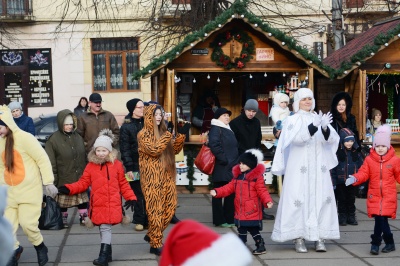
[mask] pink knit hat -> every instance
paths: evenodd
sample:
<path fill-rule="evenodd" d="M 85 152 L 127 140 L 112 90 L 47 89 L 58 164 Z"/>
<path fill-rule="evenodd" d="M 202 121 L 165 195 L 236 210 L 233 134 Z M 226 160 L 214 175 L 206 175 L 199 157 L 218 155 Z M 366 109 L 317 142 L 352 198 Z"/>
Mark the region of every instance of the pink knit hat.
<path fill-rule="evenodd" d="M 389 125 L 385 124 L 383 125 L 378 127 L 376 131 L 375 132 L 373 143 L 373 146 L 374 148 L 379 145 L 382 145 L 387 147 L 390 148 L 391 134 L 391 128 Z"/>

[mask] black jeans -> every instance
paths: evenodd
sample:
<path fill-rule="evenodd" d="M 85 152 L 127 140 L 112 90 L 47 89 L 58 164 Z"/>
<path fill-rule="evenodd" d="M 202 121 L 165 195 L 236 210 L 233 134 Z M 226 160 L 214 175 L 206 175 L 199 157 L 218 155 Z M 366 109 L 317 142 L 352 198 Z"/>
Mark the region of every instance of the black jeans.
<path fill-rule="evenodd" d="M 381 237 L 383 232 L 383 235 L 387 235 L 391 234 L 390 226 L 389 225 L 388 221 L 388 217 L 382 216 L 375 216 L 374 219 L 375 219 L 374 234 L 377 237 Z"/>
<path fill-rule="evenodd" d="M 336 187 L 335 192 L 335 196 L 337 203 L 338 213 L 353 214 L 354 214 L 356 209 L 355 205 L 355 201 L 357 189 L 357 187 L 351 186 L 347 186 L 344 184 L 338 184 Z"/>
<path fill-rule="evenodd" d="M 133 223 L 138 224 L 140 224 L 146 226 L 148 225 L 148 221 L 146 212 L 144 195 L 143 194 L 140 183 L 140 179 L 135 181 L 130 181 L 129 183 L 133 191 L 137 198 L 137 204 L 134 206 Z"/>
<path fill-rule="evenodd" d="M 234 224 L 234 201 L 235 195 L 234 193 L 224 198 L 212 198 L 212 208 L 213 224 L 217 226 L 226 223 L 230 224 Z M 214 188 L 218 188 L 223 186 L 229 183 L 230 182 L 213 182 Z"/>
<path fill-rule="evenodd" d="M 257 227 L 250 226 L 252 227 L 245 226 L 241 226 L 237 228 L 239 229 L 238 230 L 239 237 L 245 244 L 247 241 L 247 232 L 249 232 L 255 241 L 256 242 L 257 242 L 257 238 L 261 238 L 261 237 L 258 225 Z"/>

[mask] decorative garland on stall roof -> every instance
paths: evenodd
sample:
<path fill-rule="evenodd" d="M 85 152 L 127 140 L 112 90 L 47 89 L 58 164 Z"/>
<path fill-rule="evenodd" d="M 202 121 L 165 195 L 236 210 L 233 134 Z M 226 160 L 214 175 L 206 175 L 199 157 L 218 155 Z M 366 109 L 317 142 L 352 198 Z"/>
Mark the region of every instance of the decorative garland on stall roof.
<path fill-rule="evenodd" d="M 245 67 L 246 63 L 250 61 L 254 57 L 251 55 L 255 54 L 255 46 L 254 42 L 250 36 L 246 32 L 238 30 L 233 30 L 231 31 L 226 31 L 219 34 L 216 37 L 210 44 L 210 46 L 213 50 L 211 57 L 211 60 L 217 64 L 215 65 L 222 67 L 226 69 L 230 69 L 234 68 L 241 69 Z M 222 49 L 223 46 L 233 40 L 237 41 L 242 44 L 242 49 L 239 57 L 232 58 L 224 53 Z"/>
<path fill-rule="evenodd" d="M 212 21 L 211 21 L 202 28 L 192 33 L 185 36 L 182 41 L 166 53 L 157 58 L 155 58 L 145 67 L 133 73 L 132 76 L 133 80 L 137 80 L 147 75 L 152 73 L 152 71 L 162 66 L 167 64 L 178 57 L 183 52 L 189 49 L 206 38 L 209 34 L 217 29 L 222 27 L 227 23 L 234 18 L 245 20 L 255 28 L 258 27 L 266 34 L 271 37 L 282 42 L 290 50 L 295 51 L 296 54 L 300 54 L 303 58 L 327 72 L 331 78 L 334 78 L 335 70 L 329 66 L 323 64 L 318 57 L 297 43 L 295 39 L 287 35 L 279 29 L 272 28 L 269 23 L 265 22 L 259 17 L 248 11 L 248 6 L 247 8 L 248 1 L 235 1 L 231 6 Z"/>

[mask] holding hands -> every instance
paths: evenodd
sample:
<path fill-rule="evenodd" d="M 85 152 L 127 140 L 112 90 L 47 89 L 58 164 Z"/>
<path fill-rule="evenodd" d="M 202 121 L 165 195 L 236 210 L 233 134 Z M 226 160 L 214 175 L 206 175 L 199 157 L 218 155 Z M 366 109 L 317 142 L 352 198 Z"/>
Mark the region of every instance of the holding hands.
<path fill-rule="evenodd" d="M 58 194 L 58 191 L 57 187 L 56 187 L 52 184 L 48 184 L 50 185 L 45 185 L 46 195 L 49 196 L 53 198 Z"/>
<path fill-rule="evenodd" d="M 127 211 L 129 208 L 130 208 L 133 213 L 134 207 L 137 203 L 137 201 L 135 200 L 129 200 L 125 202 L 124 206 Z"/>
<path fill-rule="evenodd" d="M 64 186 L 60 186 L 58 190 L 58 193 L 60 194 L 69 195 L 70 193 L 70 191 L 66 186 L 62 185 Z"/>
<path fill-rule="evenodd" d="M 349 178 L 346 179 L 345 184 L 347 186 L 351 185 L 356 182 L 357 182 L 357 180 L 353 175 L 349 175 Z"/>

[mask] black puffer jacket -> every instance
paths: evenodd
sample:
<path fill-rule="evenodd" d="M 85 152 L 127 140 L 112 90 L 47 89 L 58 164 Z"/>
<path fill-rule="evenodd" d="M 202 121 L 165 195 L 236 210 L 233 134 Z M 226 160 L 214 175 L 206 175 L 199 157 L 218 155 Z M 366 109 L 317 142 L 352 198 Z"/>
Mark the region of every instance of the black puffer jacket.
<path fill-rule="evenodd" d="M 223 123 L 216 119 L 211 120 L 211 128 L 208 135 L 209 139 L 209 146 L 216 159 L 215 162 L 214 170 L 212 174 L 212 178 L 213 182 L 223 182 L 221 181 L 229 182 L 233 178 L 232 169 L 233 166 L 238 163 L 238 146 L 237 141 L 234 134 L 232 130 L 225 126 L 224 128 L 222 125 Z"/>
<path fill-rule="evenodd" d="M 135 119 L 127 115 L 125 118 L 124 122 L 120 129 L 120 146 L 121 158 L 123 162 L 126 172 L 132 171 L 135 172 L 139 171 L 139 158 L 138 149 L 137 134 L 143 127 L 143 118 Z"/>
<path fill-rule="evenodd" d="M 331 124 L 338 134 L 342 128 L 348 128 L 354 133 L 356 140 L 356 141 L 360 146 L 359 133 L 356 124 L 356 120 L 355 116 L 351 114 L 352 102 L 351 96 L 346 92 L 338 92 L 334 97 L 331 104 L 331 111 L 330 111 L 333 117 L 333 120 Z M 344 99 L 346 103 L 346 113 L 347 121 L 345 122 L 337 110 L 337 107 L 338 103 L 343 99 Z"/>

